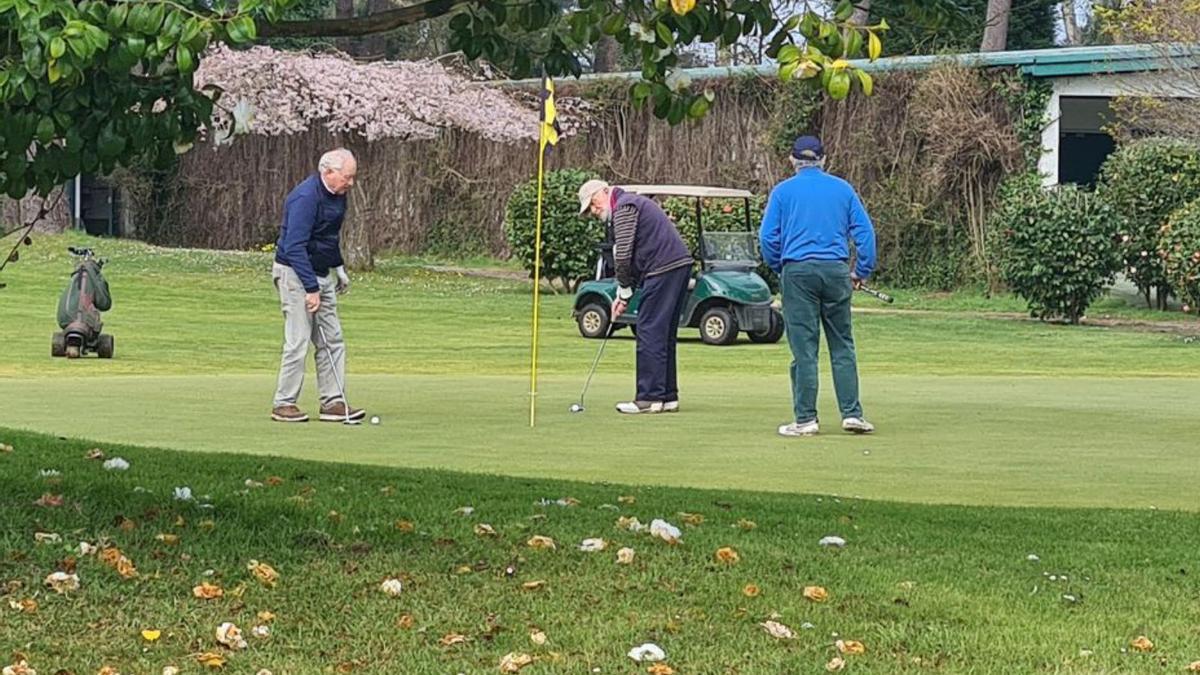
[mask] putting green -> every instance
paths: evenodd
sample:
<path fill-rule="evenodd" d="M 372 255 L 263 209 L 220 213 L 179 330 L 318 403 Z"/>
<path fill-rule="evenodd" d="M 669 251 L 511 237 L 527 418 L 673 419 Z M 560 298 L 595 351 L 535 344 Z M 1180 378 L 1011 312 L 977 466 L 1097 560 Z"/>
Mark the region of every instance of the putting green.
<path fill-rule="evenodd" d="M 630 393 L 631 376 L 598 375 L 583 414 L 568 414 L 583 378 L 555 376 L 543 379 L 538 428 L 527 428 L 527 379 L 511 376 L 351 375 L 351 400 L 383 418 L 383 425 L 349 428 L 336 424 L 282 425 L 268 421 L 273 375 L 219 376 L 96 376 L 81 383 L 67 378 L 7 379 L 0 391 L 1 425 L 116 442 L 204 451 L 226 451 L 408 467 L 436 467 L 487 473 L 629 483 L 819 493 L 932 503 L 1200 509 L 1194 488 L 1200 480 L 1200 444 L 1196 443 L 1194 417 L 1179 412 L 1200 408 L 1200 382 L 1181 379 L 873 376 L 864 381 L 864 402 L 881 432 L 868 438 L 843 435 L 833 424 L 817 439 L 782 439 L 774 428 L 789 417 L 788 383 L 783 376 L 683 376 L 683 413 L 630 419 L 613 413 L 611 403 Z M 823 419 L 837 420 L 828 383 L 822 393 Z M 313 382 L 306 383 L 310 413 Z M 94 408 L 75 411 L 85 400 Z"/>

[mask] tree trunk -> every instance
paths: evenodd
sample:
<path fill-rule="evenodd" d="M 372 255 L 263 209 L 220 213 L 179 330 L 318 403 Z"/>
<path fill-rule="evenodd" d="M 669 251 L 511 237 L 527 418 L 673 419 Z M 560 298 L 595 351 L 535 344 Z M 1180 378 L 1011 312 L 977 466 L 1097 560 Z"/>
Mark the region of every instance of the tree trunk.
<path fill-rule="evenodd" d="M 1078 45 L 1082 44 L 1082 35 L 1080 29 L 1076 12 L 1077 9 L 1075 0 L 1062 0 L 1060 4 L 1060 8 L 1063 18 L 1066 37 L 1066 43 L 1069 45 Z"/>
<path fill-rule="evenodd" d="M 620 55 L 620 44 L 611 36 L 605 35 L 595 44 L 595 56 L 593 62 L 593 72 L 598 73 L 603 73 L 616 72 Z"/>
<path fill-rule="evenodd" d="M 871 0 L 858 0 L 855 6 L 855 10 L 851 17 L 850 21 L 855 24 L 860 25 L 868 25 L 870 17 Z"/>
<path fill-rule="evenodd" d="M 989 52 L 1004 51 L 1006 47 L 1012 0 L 988 0 L 983 38 L 980 49 L 981 52 Z"/>

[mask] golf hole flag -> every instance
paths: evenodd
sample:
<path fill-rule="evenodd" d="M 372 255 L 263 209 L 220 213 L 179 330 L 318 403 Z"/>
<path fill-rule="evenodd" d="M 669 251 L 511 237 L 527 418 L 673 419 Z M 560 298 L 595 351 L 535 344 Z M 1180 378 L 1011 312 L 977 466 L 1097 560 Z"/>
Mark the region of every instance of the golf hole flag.
<path fill-rule="evenodd" d="M 541 233 L 543 202 L 544 162 L 547 146 L 555 145 L 559 139 L 560 132 L 554 98 L 554 85 L 549 76 L 543 74 L 542 81 L 539 144 L 537 166 L 537 202 L 535 224 L 535 249 L 531 343 L 530 402 L 529 421 L 531 428 L 535 426 L 536 410 L 538 349 L 539 305 L 541 254 Z"/>

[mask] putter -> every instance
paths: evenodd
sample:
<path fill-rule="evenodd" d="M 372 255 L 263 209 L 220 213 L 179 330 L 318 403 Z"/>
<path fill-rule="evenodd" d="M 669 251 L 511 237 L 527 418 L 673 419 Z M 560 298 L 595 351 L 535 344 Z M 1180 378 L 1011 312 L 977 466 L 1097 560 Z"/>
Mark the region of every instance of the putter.
<path fill-rule="evenodd" d="M 892 304 L 894 301 L 893 297 L 883 292 L 864 286 L 860 286 L 859 290 L 880 300 L 888 304 Z"/>
<path fill-rule="evenodd" d="M 570 406 L 570 412 L 575 413 L 580 413 L 584 411 L 584 400 L 592 378 L 608 341 L 615 329 L 616 323 L 611 321 L 609 326 L 593 361 L 580 396 L 579 402 Z"/>
<path fill-rule="evenodd" d="M 341 379 L 338 375 L 335 362 L 333 360 L 323 328 L 314 315 L 314 319 L 324 348 L 323 350 L 331 367 L 343 404 L 345 418 L 343 424 L 353 426 L 361 424 L 361 420 L 350 420 L 350 408 Z"/>

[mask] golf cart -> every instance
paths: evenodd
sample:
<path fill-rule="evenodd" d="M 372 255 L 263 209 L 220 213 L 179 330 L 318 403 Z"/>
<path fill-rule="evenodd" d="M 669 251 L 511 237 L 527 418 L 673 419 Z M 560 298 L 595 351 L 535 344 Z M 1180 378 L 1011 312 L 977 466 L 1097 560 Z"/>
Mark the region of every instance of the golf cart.
<path fill-rule="evenodd" d="M 772 305 L 772 294 L 766 281 L 754 271 L 760 263 L 757 233 L 751 231 L 751 193 L 745 190 L 695 186 L 665 185 L 630 185 L 620 187 L 627 192 L 650 197 L 682 197 L 694 199 L 697 224 L 700 270 L 689 282 L 689 289 L 680 319 L 680 326 L 699 328 L 702 341 L 714 345 L 728 345 L 735 342 L 739 331 L 745 332 L 753 343 L 776 343 L 784 334 L 784 323 L 781 313 Z M 612 242 L 605 242 L 596 246 L 599 254 L 595 279 L 583 282 L 576 291 L 574 313 L 580 333 L 586 338 L 603 338 L 610 330 L 610 309 L 615 299 L 618 285 L 612 271 Z M 704 232 L 702 218 L 702 199 L 742 199 L 744 206 L 746 232 Z M 641 291 L 636 289 L 625 312 L 617 318 L 613 331 L 627 325 L 635 332 Z"/>
<path fill-rule="evenodd" d="M 52 335 L 51 356 L 56 357 L 78 358 L 92 352 L 105 359 L 112 358 L 114 353 L 114 340 L 112 335 L 101 333 L 103 327 L 101 312 L 110 310 L 112 302 L 110 291 L 101 271 L 106 260 L 95 256 L 90 248 L 69 247 L 69 253 L 79 259 L 69 283 L 60 298 L 57 315 L 61 331 Z"/>

